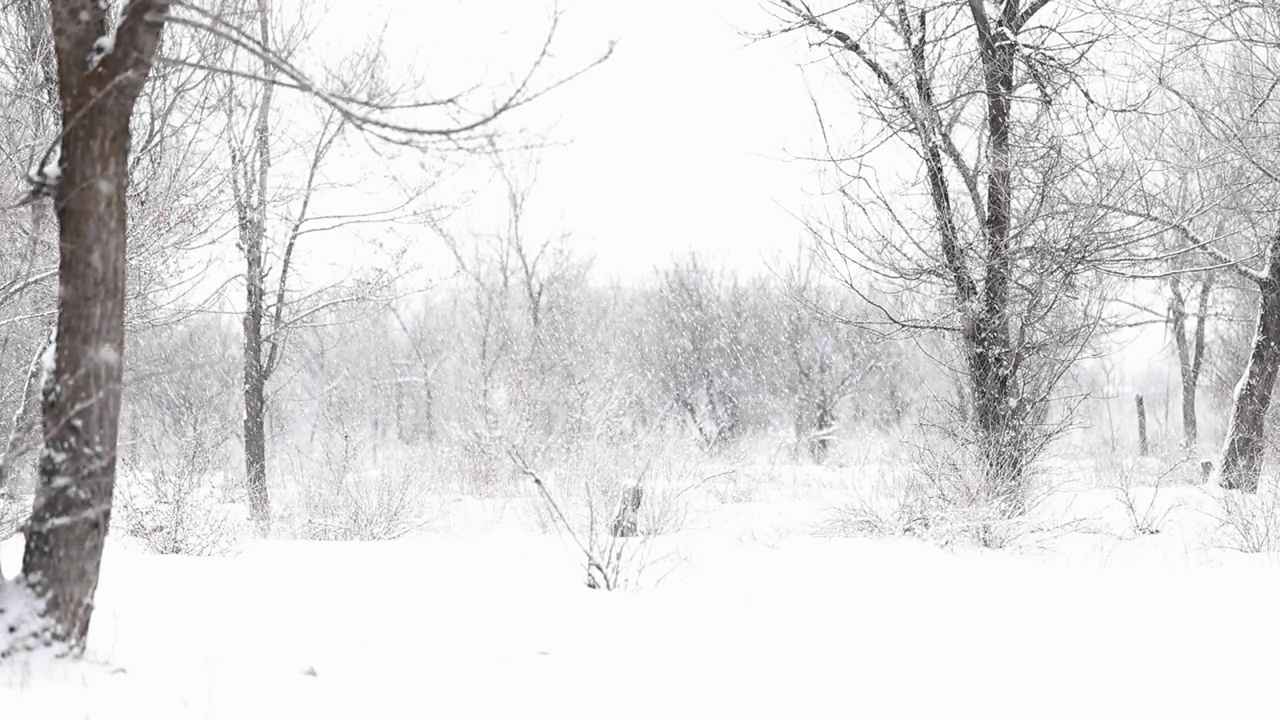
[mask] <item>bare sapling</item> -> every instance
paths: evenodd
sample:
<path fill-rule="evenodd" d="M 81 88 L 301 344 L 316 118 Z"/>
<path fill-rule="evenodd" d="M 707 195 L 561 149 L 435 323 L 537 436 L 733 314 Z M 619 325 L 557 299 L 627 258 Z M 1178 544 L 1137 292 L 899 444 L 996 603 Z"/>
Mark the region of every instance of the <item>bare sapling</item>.
<path fill-rule="evenodd" d="M 1168 481 L 1173 474 L 1185 465 L 1186 461 L 1180 460 L 1162 471 L 1152 481 L 1150 495 L 1141 489 L 1136 476 L 1134 463 L 1127 463 L 1120 468 L 1112 487 L 1125 513 L 1129 528 L 1136 536 L 1147 536 L 1160 534 L 1170 514 L 1179 507 L 1180 503 L 1166 504 L 1161 502 L 1162 491 L 1167 487 Z"/>
<path fill-rule="evenodd" d="M 612 534 L 607 547 L 602 549 L 597 547 L 594 531 L 587 534 L 587 542 L 583 542 L 568 519 L 543 480 L 516 451 L 511 451 L 510 456 L 517 469 L 532 481 L 544 501 L 552 513 L 557 524 L 570 538 L 586 559 L 587 573 L 585 584 L 592 589 L 614 590 L 618 587 L 620 568 L 621 553 L 618 534 Z M 594 527 L 594 512 L 592 512 L 592 524 Z"/>

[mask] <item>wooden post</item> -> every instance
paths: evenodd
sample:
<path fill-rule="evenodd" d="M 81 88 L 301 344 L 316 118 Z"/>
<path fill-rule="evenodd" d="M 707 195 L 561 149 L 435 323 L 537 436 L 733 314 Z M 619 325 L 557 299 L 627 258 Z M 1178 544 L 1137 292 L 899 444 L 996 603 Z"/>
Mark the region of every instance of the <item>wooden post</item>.
<path fill-rule="evenodd" d="M 1139 443 L 1140 447 L 1139 452 L 1140 456 L 1146 457 L 1149 453 L 1149 447 L 1147 433 L 1145 401 L 1141 394 L 1136 394 L 1135 399 L 1138 422 Z"/>

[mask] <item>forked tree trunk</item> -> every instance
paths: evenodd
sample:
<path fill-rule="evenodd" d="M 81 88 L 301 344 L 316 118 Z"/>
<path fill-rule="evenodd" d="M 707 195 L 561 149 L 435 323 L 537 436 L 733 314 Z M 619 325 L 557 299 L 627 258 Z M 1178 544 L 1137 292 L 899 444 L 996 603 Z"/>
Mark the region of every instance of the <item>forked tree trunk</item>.
<path fill-rule="evenodd" d="M 954 291 L 956 315 L 962 321 L 961 340 L 977 444 L 983 457 L 985 489 L 1006 505 L 1006 512 L 1017 514 L 1025 509 L 1025 484 L 1030 451 L 1028 413 L 1036 410 L 1021 398 L 1020 356 L 1012 341 L 1011 316 L 1015 309 L 1011 292 L 1015 261 L 1012 234 L 1014 192 L 1012 110 L 1020 31 L 1047 3 L 1009 0 L 996 4 L 967 0 L 975 34 L 986 114 L 985 172 L 960 173 L 975 216 L 980 219 L 978 251 L 971 251 L 962 236 L 963 217 L 955 208 L 946 156 L 955 163 L 960 154 L 932 85 L 936 78 L 928 54 L 936 48 L 930 44 L 927 28 L 928 11 L 900 3 L 880 9 L 907 48 L 909 80 L 899 75 L 900 68 L 882 63 L 878 53 L 863 45 L 861 32 L 851 34 L 829 27 L 825 15 L 817 15 L 803 2 L 779 0 L 793 15 L 858 59 L 888 92 L 892 105 L 908 119 L 921 157 L 938 239 L 938 275 L 946 278 Z"/>
<path fill-rule="evenodd" d="M 1268 251 L 1267 276 L 1260 284 L 1261 291 L 1256 334 L 1246 370 L 1235 391 L 1233 407 L 1222 457 L 1220 483 L 1223 488 L 1253 492 L 1258 488 L 1265 445 L 1265 421 L 1280 364 L 1280 233 L 1272 238 Z"/>
<path fill-rule="evenodd" d="M 56 346 L 50 349 L 42 400 L 45 440 L 31 519 L 27 527 L 22 579 L 43 605 L 42 612 L 49 625 L 36 640 L 76 651 L 82 649 L 88 630 L 112 505 L 123 355 L 126 239 L 126 197 L 132 109 L 149 73 L 169 6 L 164 0 L 133 0 L 118 27 L 111 53 L 95 52 L 95 44 L 108 35 L 105 4 L 94 0 L 52 0 L 51 5 L 62 115 L 61 173 L 44 179 L 56 181 L 56 211 L 59 222 L 59 290 Z"/>
<path fill-rule="evenodd" d="M 1179 275 L 1174 275 L 1170 280 L 1171 301 L 1170 312 L 1174 340 L 1178 358 L 1181 389 L 1181 414 L 1183 426 L 1183 444 L 1186 452 L 1194 452 L 1198 441 L 1198 417 L 1196 405 L 1199 378 L 1202 370 L 1206 343 L 1206 321 L 1213 280 L 1212 275 L 1207 275 L 1201 283 L 1197 309 L 1197 323 L 1193 335 L 1188 336 L 1188 313 Z"/>
<path fill-rule="evenodd" d="M 1012 346 L 1009 316 L 1011 309 L 1010 289 L 1013 267 L 1010 239 L 1013 207 L 1013 154 L 1011 138 L 1011 106 L 1013 95 L 1016 42 L 1011 41 L 1020 29 L 1018 2 L 1003 3 L 998 14 L 988 16 L 981 4 L 970 1 L 970 9 L 976 25 L 984 77 L 990 155 L 985 220 L 982 230 L 987 252 L 982 293 L 972 320 L 972 332 L 966 336 L 976 424 L 986 459 L 986 479 L 989 489 L 1008 505 L 1011 512 L 1020 513 L 1024 503 L 1026 463 L 1024 404 L 1017 398 L 1016 354 Z"/>

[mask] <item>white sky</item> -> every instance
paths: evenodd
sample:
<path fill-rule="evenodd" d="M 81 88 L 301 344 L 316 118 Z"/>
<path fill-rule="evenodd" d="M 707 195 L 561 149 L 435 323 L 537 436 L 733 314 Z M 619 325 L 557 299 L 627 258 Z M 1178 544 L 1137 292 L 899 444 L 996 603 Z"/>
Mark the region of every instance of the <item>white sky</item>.
<path fill-rule="evenodd" d="M 641 3 L 617 0 L 561 0 L 562 20 L 554 51 L 560 70 L 579 67 L 600 54 L 611 40 L 619 41 L 613 57 L 598 69 L 513 116 L 512 124 L 547 130 L 549 138 L 568 144 L 543 151 L 534 210 L 542 216 L 541 228 L 569 231 L 575 248 L 594 256 L 599 277 L 635 278 L 693 248 L 744 272 L 757 272 L 780 253 L 790 256 L 802 234 L 794 216 L 807 203 L 804 188 L 813 188 L 813 165 L 790 158 L 808 151 L 818 128 L 797 62 L 796 46 L 786 41 L 753 43 L 738 31 L 768 29 L 772 22 L 760 4 L 751 0 L 655 0 Z M 388 41 L 399 62 L 412 62 L 438 79 L 441 94 L 475 80 L 503 83 L 512 72 L 524 69 L 544 36 L 552 4 L 535 0 L 330 0 L 332 8 L 321 24 L 322 42 L 350 43 L 350 29 L 388 16 Z"/>

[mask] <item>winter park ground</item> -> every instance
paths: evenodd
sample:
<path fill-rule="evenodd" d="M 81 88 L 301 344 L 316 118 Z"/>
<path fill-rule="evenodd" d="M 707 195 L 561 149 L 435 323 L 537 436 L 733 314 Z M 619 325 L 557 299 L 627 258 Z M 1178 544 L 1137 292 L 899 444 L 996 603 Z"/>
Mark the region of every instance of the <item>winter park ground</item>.
<path fill-rule="evenodd" d="M 160 556 L 115 530 L 108 544 L 86 660 L 72 662 L 34 658 L 0 668 L 0 718 L 685 718 L 1146 718 L 1279 716 L 1280 524 L 1275 492 L 1242 502 L 1194 482 L 1193 473 L 1164 473 L 1160 461 L 1064 460 L 1061 479 L 1026 524 L 1004 529 L 1002 549 L 980 548 L 936 519 L 923 538 L 893 533 L 902 519 L 903 489 L 884 466 L 832 468 L 744 465 L 684 492 L 664 492 L 658 479 L 647 497 L 669 505 L 661 534 L 636 541 L 620 576 L 629 588 L 610 593 L 585 587 L 582 556 L 569 538 L 551 528 L 546 510 L 532 491 L 484 499 L 441 491 L 430 498 L 429 524 L 411 537 L 385 542 L 255 541 L 219 557 Z M 14 540 L 1 547 L 5 569 L 18 566 L 22 547 Z M 572 522 L 582 519 L 581 503 L 567 490 L 561 499 Z"/>

